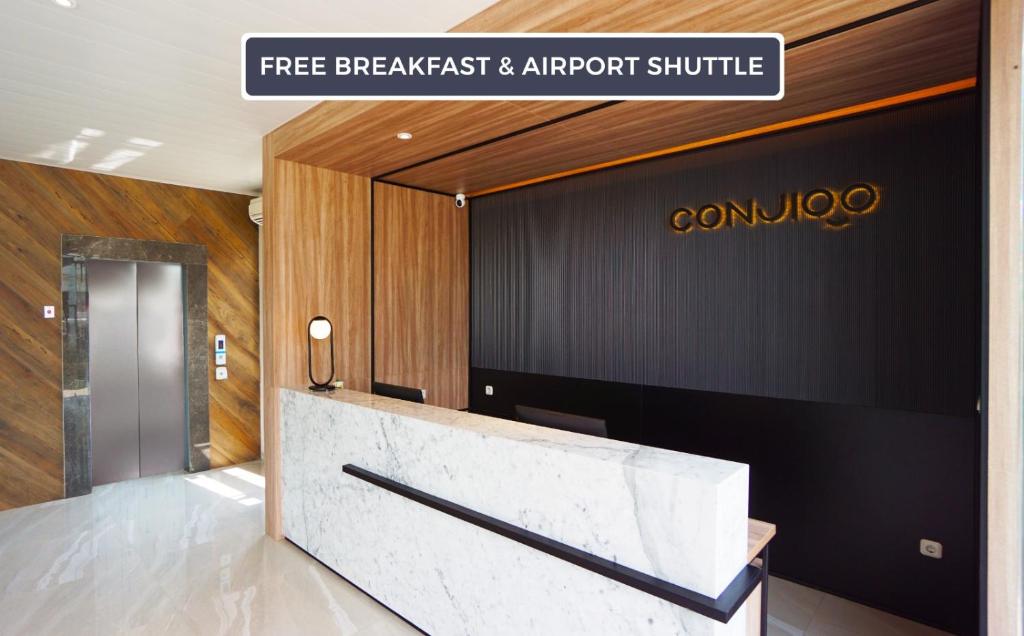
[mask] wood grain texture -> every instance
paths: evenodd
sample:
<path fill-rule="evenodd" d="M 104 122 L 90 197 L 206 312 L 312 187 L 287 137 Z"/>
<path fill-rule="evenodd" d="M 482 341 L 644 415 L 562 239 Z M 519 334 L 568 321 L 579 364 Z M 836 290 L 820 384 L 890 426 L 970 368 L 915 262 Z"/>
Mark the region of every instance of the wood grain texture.
<path fill-rule="evenodd" d="M 725 102 L 703 101 L 625 102 L 391 175 L 390 181 L 441 191 L 473 193 L 540 176 L 733 133 L 967 78 L 976 74 L 979 6 L 976 0 L 943 0 L 790 50 L 786 56 L 786 96 L 779 102 Z"/>
<path fill-rule="evenodd" d="M 277 154 L 278 158 L 301 162 L 359 175 L 379 176 L 408 165 L 477 143 L 508 131 L 530 127 L 585 108 L 588 104 L 581 102 L 522 102 L 415 101 L 411 102 L 386 102 L 354 113 L 342 106 L 315 107 L 310 116 L 318 121 L 330 120 L 336 124 L 298 146 L 282 150 Z M 395 138 L 400 130 L 414 133 L 413 140 L 403 141 Z M 275 148 L 282 141 L 277 138 Z"/>
<path fill-rule="evenodd" d="M 564 178 L 667 156 L 689 152 L 809 126 L 884 110 L 952 94 L 971 90 L 977 88 L 977 77 L 965 79 L 840 108 L 733 132 L 716 137 L 705 138 L 683 144 L 618 158 L 496 186 L 484 190 L 467 192 L 466 197 L 478 197 Z"/>
<path fill-rule="evenodd" d="M 17 162 L 0 160 L 0 263 L 5 273 L 0 279 L 0 461 L 0 510 L 63 497 L 60 320 L 43 320 L 42 305 L 61 305 L 61 233 L 205 244 L 208 250 L 209 342 L 217 332 L 227 334 L 231 347 L 230 380 L 215 382 L 210 368 L 210 417 L 211 465 L 221 466 L 259 458 L 259 406 L 257 229 L 246 216 L 249 197 Z"/>
<path fill-rule="evenodd" d="M 333 324 L 335 338 L 336 378 L 344 381 L 348 389 L 370 391 L 370 179 L 273 158 L 270 137 L 264 143 L 264 309 L 265 422 L 264 467 L 267 476 L 266 527 L 268 535 L 280 539 L 280 458 L 277 397 L 279 387 L 307 385 L 307 324 L 314 315 L 325 315 Z M 327 376 L 329 355 L 321 346 L 315 353 L 320 364 L 313 368 L 319 380 Z"/>
<path fill-rule="evenodd" d="M 468 236 L 468 208 L 456 208 L 450 197 L 377 182 L 374 186 L 374 313 L 375 379 L 382 382 L 427 389 L 427 404 L 457 409 L 468 408 L 468 353 L 469 331 L 468 288 L 469 257 Z"/>
<path fill-rule="evenodd" d="M 354 390 L 369 390 L 369 179 L 287 161 L 277 161 L 275 195 L 272 212 L 276 217 L 268 226 L 272 252 L 269 261 L 273 269 L 268 274 L 276 291 L 269 310 L 274 313 L 269 339 L 275 344 L 271 375 L 277 381 L 288 384 L 308 383 L 306 330 L 309 320 L 316 315 L 326 316 L 333 324 L 335 343 L 335 377 Z M 314 372 L 321 379 L 329 373 L 329 350 L 328 355 L 316 356 Z"/>
<path fill-rule="evenodd" d="M 325 101 L 317 104 L 273 130 L 264 137 L 271 141 L 271 156 L 283 156 L 288 151 L 302 144 L 306 144 L 357 116 L 378 105 L 381 102 L 359 101 Z"/>
<path fill-rule="evenodd" d="M 751 518 L 748 518 L 747 562 L 752 562 L 776 535 L 776 527 L 774 524 Z"/>
<path fill-rule="evenodd" d="M 1020 635 L 1024 631 L 1021 602 L 1022 588 L 1022 432 L 1022 349 L 1021 326 L 1024 315 L 1021 287 L 1024 235 L 1021 214 L 1024 207 L 1023 159 L 1021 152 L 1024 125 L 1022 121 L 1022 32 L 1024 28 L 1024 7 L 1019 0 L 992 0 L 990 12 L 990 70 L 988 116 L 988 193 L 989 211 L 988 352 L 986 416 L 988 424 L 987 511 L 987 600 L 988 634 Z"/>
<path fill-rule="evenodd" d="M 452 32 L 756 32 L 780 32 L 789 41 L 809 36 L 906 4 L 908 0 L 796 0 L 735 2 L 728 0 L 713 0 L 709 2 L 677 2 L 669 0 L 632 0 L 627 3 L 620 0 L 573 0 L 554 2 L 547 0 L 502 0 L 453 28 Z"/>
<path fill-rule="evenodd" d="M 381 176 L 387 172 L 594 106 L 596 102 L 489 101 L 467 102 L 422 101 L 412 102 L 338 102 L 322 102 L 272 132 L 275 157 L 366 176 Z M 576 0 L 554 3 L 544 0 L 503 0 L 458 26 L 452 31 L 507 32 L 548 31 L 589 32 L 660 32 L 765 31 L 782 33 L 789 41 L 807 37 L 906 4 L 906 0 L 814 0 L 758 0 L 740 3 L 720 0 L 710 3 L 682 3 L 653 0 L 625 3 L 614 0 Z M 415 133 L 412 142 L 398 142 L 394 136 L 403 129 Z"/>
<path fill-rule="evenodd" d="M 271 260 L 271 249 L 276 245 L 270 234 L 270 229 L 274 224 L 267 212 L 275 206 L 275 200 L 279 196 L 276 181 L 278 177 L 278 162 L 274 156 L 274 134 L 264 135 L 262 147 L 262 169 L 263 177 L 262 200 L 264 219 L 259 243 L 260 255 L 260 303 L 262 385 L 261 396 L 263 411 L 263 465 L 265 480 L 265 496 L 264 500 L 265 534 L 278 541 L 283 538 L 281 514 L 281 462 L 278 391 L 276 387 L 278 375 L 273 372 L 272 365 L 277 347 L 272 337 L 275 322 L 271 307 L 280 293 L 282 298 L 284 290 L 278 290 L 271 277 L 275 267 Z"/>

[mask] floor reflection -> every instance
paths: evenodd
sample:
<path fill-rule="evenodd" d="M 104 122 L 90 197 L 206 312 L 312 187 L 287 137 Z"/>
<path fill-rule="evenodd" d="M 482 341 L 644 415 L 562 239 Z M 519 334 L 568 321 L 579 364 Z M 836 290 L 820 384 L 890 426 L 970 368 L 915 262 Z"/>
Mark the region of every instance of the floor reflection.
<path fill-rule="evenodd" d="M 192 475 L 176 474 L 151 477 L 97 487 L 91 495 L 0 512 L 0 635 L 85 634 L 415 634 L 411 627 L 292 545 L 268 539 L 263 533 L 263 503 L 265 484 L 260 463 L 254 463 Z"/>

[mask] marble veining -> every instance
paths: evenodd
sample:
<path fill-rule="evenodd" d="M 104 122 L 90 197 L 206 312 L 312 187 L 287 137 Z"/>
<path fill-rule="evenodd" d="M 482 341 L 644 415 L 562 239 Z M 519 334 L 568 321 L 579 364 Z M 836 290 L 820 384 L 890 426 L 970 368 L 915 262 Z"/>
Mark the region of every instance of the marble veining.
<path fill-rule="evenodd" d="M 337 634 L 355 636 L 407 636 L 418 632 L 287 541 L 274 542 L 263 535 L 263 490 L 259 463 L 198 474 L 173 474 L 105 485 L 84 496 L 0 512 L 0 636 L 21 636 L 137 634 L 153 635 L 224 634 L 283 636 L 293 634 Z M 852 634 L 887 634 L 893 636 L 942 636 L 939 631 L 773 577 L 769 589 L 769 635 L 848 636 Z M 471 611 L 464 602 L 459 611 Z"/>
<path fill-rule="evenodd" d="M 588 633 L 713 634 L 742 632 L 743 610 L 726 626 L 367 484 L 340 471 L 349 462 L 399 482 L 712 597 L 717 596 L 741 569 L 745 562 L 748 468 L 743 465 L 347 391 L 326 396 L 286 389 L 281 391 L 283 511 L 285 535 L 429 633 Z"/>

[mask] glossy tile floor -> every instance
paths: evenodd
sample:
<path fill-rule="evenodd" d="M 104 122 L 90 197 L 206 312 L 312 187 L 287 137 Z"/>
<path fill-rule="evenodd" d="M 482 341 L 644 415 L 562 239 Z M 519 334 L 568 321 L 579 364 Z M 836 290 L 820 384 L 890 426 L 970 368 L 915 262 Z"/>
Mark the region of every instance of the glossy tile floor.
<path fill-rule="evenodd" d="M 191 475 L 177 474 L 146 478 L 98 487 L 88 496 L 0 512 L 0 635 L 87 634 L 354 634 L 375 636 L 419 633 L 289 543 L 271 541 L 263 535 L 263 481 L 260 464 L 256 463 Z M 929 635 L 941 632 L 776 578 L 770 585 L 770 635 Z"/>
<path fill-rule="evenodd" d="M 191 475 L 177 474 L 146 478 L 97 487 L 92 495 L 0 512 L 0 635 L 85 634 L 336 634 L 383 635 L 419 633 L 286 541 L 278 543 L 263 536 L 263 480 L 259 463 Z"/>
<path fill-rule="evenodd" d="M 769 582 L 769 636 L 943 636 L 947 633 L 902 618 L 803 586 L 773 577 Z"/>

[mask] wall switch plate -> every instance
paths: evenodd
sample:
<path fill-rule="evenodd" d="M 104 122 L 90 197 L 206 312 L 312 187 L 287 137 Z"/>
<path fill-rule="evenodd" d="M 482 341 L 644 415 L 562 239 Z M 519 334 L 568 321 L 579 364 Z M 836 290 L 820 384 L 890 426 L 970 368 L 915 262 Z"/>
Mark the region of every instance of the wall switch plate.
<path fill-rule="evenodd" d="M 48 305 L 43 307 L 43 317 L 46 319 L 53 319 L 55 316 L 55 307 Z"/>
<path fill-rule="evenodd" d="M 485 388 L 485 395 L 489 396 L 493 396 L 494 392 L 493 387 L 492 385 L 486 385 Z"/>
<path fill-rule="evenodd" d="M 920 553 L 925 556 L 937 559 L 941 559 L 943 549 L 942 544 L 936 541 L 925 539 L 920 539 Z"/>
<path fill-rule="evenodd" d="M 221 351 L 215 353 L 215 365 L 220 366 L 226 365 L 226 352 Z"/>
<path fill-rule="evenodd" d="M 228 372 L 227 367 L 223 366 L 217 366 L 215 372 L 215 380 L 226 380 L 228 377 Z"/>
<path fill-rule="evenodd" d="M 215 352 L 222 352 L 226 351 L 226 336 L 222 334 L 215 335 Z"/>

